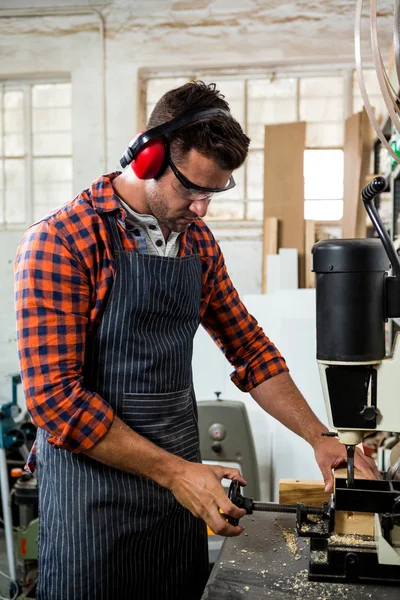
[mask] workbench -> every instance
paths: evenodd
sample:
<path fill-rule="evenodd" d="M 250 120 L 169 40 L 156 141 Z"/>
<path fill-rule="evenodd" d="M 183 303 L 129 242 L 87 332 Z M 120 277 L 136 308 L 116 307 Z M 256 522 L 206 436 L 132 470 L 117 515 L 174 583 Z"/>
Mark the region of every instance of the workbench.
<path fill-rule="evenodd" d="M 308 581 L 309 539 L 297 537 L 295 529 L 295 516 L 272 513 L 256 513 L 245 517 L 240 522 L 246 529 L 239 537 L 226 538 L 224 542 L 203 594 L 202 600 L 235 600 L 244 598 L 250 600 L 266 599 L 277 600 L 289 599 L 308 600 L 358 600 L 372 598 L 383 600 L 398 600 L 400 596 L 400 587 L 373 585 L 321 583 Z"/>

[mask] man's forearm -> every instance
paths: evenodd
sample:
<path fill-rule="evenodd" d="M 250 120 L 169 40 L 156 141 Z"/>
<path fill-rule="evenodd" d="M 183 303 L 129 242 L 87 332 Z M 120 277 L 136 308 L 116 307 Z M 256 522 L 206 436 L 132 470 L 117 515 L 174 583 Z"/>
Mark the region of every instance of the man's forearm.
<path fill-rule="evenodd" d="M 302 437 L 314 447 L 317 442 L 321 440 L 321 433 L 329 430 L 321 422 L 313 412 L 287 372 L 275 376 L 262 383 L 250 392 L 252 396 L 263 409 L 295 433 Z"/>
<path fill-rule="evenodd" d="M 90 449 L 81 452 L 92 458 L 111 467 L 152 479 L 164 487 L 169 488 L 172 484 L 175 477 L 182 471 L 185 461 L 174 455 L 162 449 L 134 431 L 120 419 L 116 415 L 112 424 L 106 435 Z"/>

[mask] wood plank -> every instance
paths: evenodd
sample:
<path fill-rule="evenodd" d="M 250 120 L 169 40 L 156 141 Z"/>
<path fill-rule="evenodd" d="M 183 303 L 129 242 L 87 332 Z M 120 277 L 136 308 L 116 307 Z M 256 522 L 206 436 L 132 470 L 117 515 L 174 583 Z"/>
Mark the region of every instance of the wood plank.
<path fill-rule="evenodd" d="M 279 223 L 277 217 L 264 217 L 263 222 L 263 240 L 262 263 L 262 292 L 263 294 L 267 293 L 267 255 L 276 255 L 278 251 L 278 229 Z"/>
<path fill-rule="evenodd" d="M 323 481 L 311 480 L 282 479 L 279 483 L 279 503 L 284 504 L 295 504 L 299 502 L 312 506 L 322 506 L 323 503 L 329 501 L 330 495 L 324 492 L 325 485 Z M 374 515 L 371 513 L 367 513 L 344 511 L 336 511 L 335 518 L 335 532 L 340 535 L 351 534 L 365 535 L 374 536 Z M 338 469 L 337 477 L 346 477 L 346 469 Z"/>
<path fill-rule="evenodd" d="M 264 219 L 274 217 L 279 220 L 278 248 L 297 248 L 299 256 L 299 287 L 304 287 L 305 278 L 304 255 L 305 232 L 304 219 L 304 157 L 306 126 L 306 122 L 297 122 L 265 126 L 264 169 Z"/>
<path fill-rule="evenodd" d="M 366 212 L 360 197 L 362 188 L 365 186 L 370 167 L 370 160 L 372 145 L 372 131 L 370 122 L 364 107 L 362 112 L 357 113 L 346 119 L 345 126 L 344 161 L 344 195 L 342 229 L 342 238 L 366 237 Z"/>

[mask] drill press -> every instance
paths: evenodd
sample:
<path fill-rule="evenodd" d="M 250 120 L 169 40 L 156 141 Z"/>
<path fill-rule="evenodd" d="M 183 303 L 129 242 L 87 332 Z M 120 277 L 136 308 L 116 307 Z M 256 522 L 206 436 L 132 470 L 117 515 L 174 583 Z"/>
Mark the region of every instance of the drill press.
<path fill-rule="evenodd" d="M 400 432 L 400 407 L 398 387 L 398 375 L 400 371 L 400 338 L 397 334 L 390 356 L 385 356 L 385 323 L 388 318 L 400 316 L 400 262 L 393 245 L 383 225 L 374 203 L 375 196 L 386 189 L 386 180 L 378 176 L 365 187 L 362 193 L 363 203 L 380 238 L 322 241 L 313 246 L 313 269 L 316 274 L 317 321 L 317 358 L 329 422 L 341 442 L 346 445 L 348 461 L 346 480 L 337 480 L 334 502 L 337 510 L 375 513 L 375 536 L 377 544 L 377 561 L 360 568 L 361 573 L 374 571 L 376 580 L 383 579 L 400 582 L 400 528 L 400 485 L 385 472 L 381 481 L 354 480 L 354 448 L 369 434 L 379 431 Z M 391 265 L 395 276 L 387 276 Z"/>
<path fill-rule="evenodd" d="M 348 462 L 346 479 L 336 479 L 335 495 L 319 510 L 303 504 L 290 506 L 257 502 L 242 496 L 238 482 L 231 483 L 229 495 L 232 502 L 250 514 L 254 511 L 295 513 L 297 534 L 310 537 L 309 579 L 313 581 L 375 583 L 400 585 L 400 481 L 393 479 L 393 472 L 383 473 L 383 480 L 363 480 L 354 478 L 354 455 L 356 446 L 365 436 L 377 431 L 400 432 L 400 404 L 397 384 L 400 371 L 400 336 L 397 336 L 390 356 L 385 356 L 385 323 L 388 318 L 400 316 L 400 261 L 373 202 L 376 195 L 386 188 L 385 178 L 377 177 L 362 192 L 363 202 L 380 239 L 327 240 L 317 243 L 313 249 L 313 269 L 316 273 L 317 320 L 317 358 L 329 421 L 340 441 L 346 445 Z M 368 545 L 352 544 L 347 538 L 341 543 L 330 540 L 335 528 L 335 514 L 338 511 L 374 513 L 375 541 L 366 541 Z M 395 276 L 387 276 L 391 265 Z M 314 527 L 312 516 L 319 521 Z M 227 519 L 235 525 L 235 520 Z"/>

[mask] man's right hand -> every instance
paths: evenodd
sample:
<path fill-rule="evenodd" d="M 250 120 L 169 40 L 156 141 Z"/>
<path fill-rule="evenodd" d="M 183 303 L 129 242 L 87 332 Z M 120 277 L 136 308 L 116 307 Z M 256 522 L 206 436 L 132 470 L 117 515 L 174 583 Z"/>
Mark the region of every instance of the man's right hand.
<path fill-rule="evenodd" d="M 246 511 L 237 507 L 229 500 L 221 483 L 222 478 L 239 481 L 244 487 L 246 483 L 238 469 L 229 468 L 218 465 L 205 465 L 185 461 L 180 470 L 174 477 L 172 483 L 168 486 L 179 503 L 189 510 L 194 516 L 202 518 L 215 534 L 230 537 L 240 535 L 245 528 L 240 525 L 234 526 L 226 522 L 224 515 L 239 518 L 245 515 Z M 220 513 L 220 508 L 224 514 Z"/>

